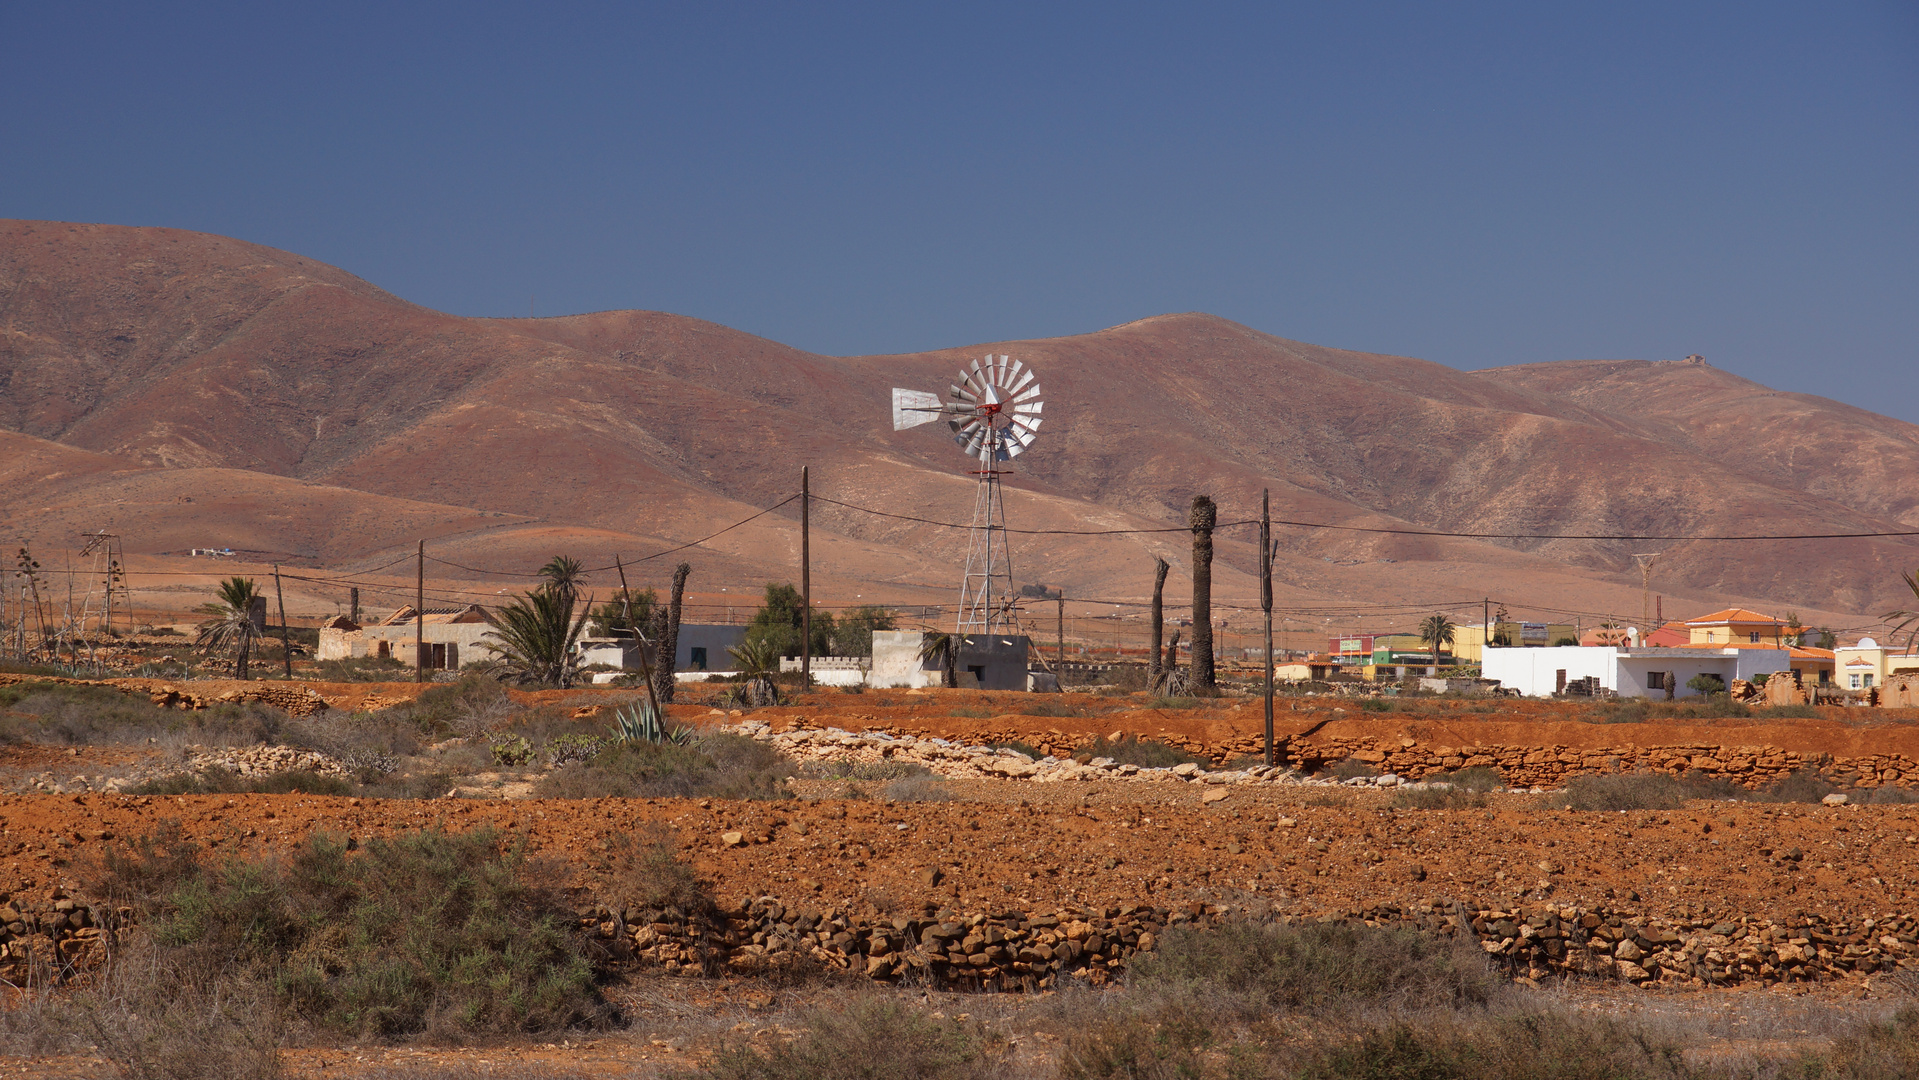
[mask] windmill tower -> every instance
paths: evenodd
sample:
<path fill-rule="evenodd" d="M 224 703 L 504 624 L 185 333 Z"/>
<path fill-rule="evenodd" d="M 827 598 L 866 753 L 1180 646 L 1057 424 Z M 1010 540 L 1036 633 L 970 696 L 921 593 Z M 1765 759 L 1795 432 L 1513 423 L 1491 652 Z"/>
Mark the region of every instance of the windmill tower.
<path fill-rule="evenodd" d="M 954 440 L 975 463 L 978 482 L 955 631 L 958 635 L 996 633 L 1012 623 L 1009 608 L 1014 592 L 1001 486 L 1007 463 L 1031 446 L 1041 422 L 1042 401 L 1036 375 L 1016 359 L 989 356 L 962 369 L 945 402 L 935 393 L 894 388 L 893 393 L 893 428 L 900 431 L 946 417 Z"/>

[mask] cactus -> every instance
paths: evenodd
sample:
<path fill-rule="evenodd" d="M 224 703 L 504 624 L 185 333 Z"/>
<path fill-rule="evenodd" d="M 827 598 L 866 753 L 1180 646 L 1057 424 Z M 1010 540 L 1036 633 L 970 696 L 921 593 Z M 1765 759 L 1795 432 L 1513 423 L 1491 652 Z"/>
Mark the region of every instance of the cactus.
<path fill-rule="evenodd" d="M 640 702 L 614 711 L 615 725 L 612 731 L 613 738 L 620 742 L 644 742 L 662 745 L 685 745 L 691 741 L 692 729 L 683 727 L 675 728 L 667 726 L 659 710 L 649 702 Z"/>

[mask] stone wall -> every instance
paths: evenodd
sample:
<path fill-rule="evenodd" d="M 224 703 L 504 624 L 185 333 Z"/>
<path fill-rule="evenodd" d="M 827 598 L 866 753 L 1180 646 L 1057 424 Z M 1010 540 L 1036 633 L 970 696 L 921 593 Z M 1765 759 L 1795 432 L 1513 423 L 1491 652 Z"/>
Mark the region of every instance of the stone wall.
<path fill-rule="evenodd" d="M 624 912 L 602 907 L 582 913 L 582 928 L 629 964 L 677 975 L 752 973 L 806 967 L 844 971 L 881 981 L 915 980 L 956 990 L 1044 990 L 1074 978 L 1097 986 L 1116 978 L 1137 954 L 1154 950 L 1169 927 L 1213 924 L 1249 913 L 1196 903 L 1170 908 L 1136 905 L 1030 914 L 937 912 L 867 920 L 762 896 L 702 921 L 659 910 Z M 1594 910 L 1546 905 L 1500 908 L 1460 902 L 1436 901 L 1403 907 L 1392 903 L 1324 914 L 1317 919 L 1404 928 L 1447 937 L 1467 935 L 1505 972 L 1520 979 L 1581 975 L 1660 985 L 1731 986 L 1826 981 L 1919 967 L 1919 920 L 1906 915 L 1839 925 L 1813 917 L 1779 921 L 1737 914 L 1687 921 L 1655 919 L 1629 909 Z"/>

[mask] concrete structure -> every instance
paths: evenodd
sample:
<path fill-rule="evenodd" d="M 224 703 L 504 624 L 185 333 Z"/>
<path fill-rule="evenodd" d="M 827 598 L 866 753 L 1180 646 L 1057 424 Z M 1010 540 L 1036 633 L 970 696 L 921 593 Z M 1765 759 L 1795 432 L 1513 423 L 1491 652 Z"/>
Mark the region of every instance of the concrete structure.
<path fill-rule="evenodd" d="M 739 646 L 744 640 L 748 628 L 744 625 L 682 623 L 679 628 L 675 658 L 675 672 L 734 671 L 738 666 L 727 650 Z"/>
<path fill-rule="evenodd" d="M 593 637 L 579 639 L 576 645 L 579 665 L 583 668 L 602 663 L 621 671 L 641 670 L 651 659 L 652 650 L 631 637 Z"/>
<path fill-rule="evenodd" d="M 1546 647 L 1563 638 L 1576 637 L 1575 627 L 1571 624 L 1539 623 L 1505 620 L 1488 623 L 1455 625 L 1453 644 L 1449 651 L 1459 664 L 1480 663 L 1489 637 L 1495 642 L 1506 641 L 1509 647 Z M 1417 635 L 1411 635 L 1416 642 Z"/>
<path fill-rule="evenodd" d="M 810 669 L 813 681 L 816 685 L 844 687 L 865 685 L 873 661 L 868 657 L 815 656 L 811 658 Z M 780 660 L 780 672 L 785 673 L 799 673 L 802 669 L 802 659 L 797 657 L 787 657 Z"/>
<path fill-rule="evenodd" d="M 977 634 L 966 635 L 955 666 L 960 687 L 995 690 L 1028 690 L 1030 683 L 1028 672 L 1030 638 L 1021 635 Z M 925 634 L 920 631 L 873 631 L 872 668 L 866 684 L 875 687 L 938 687 L 943 682 L 939 664 L 919 660 L 919 650 Z"/>
<path fill-rule="evenodd" d="M 1841 690 L 1865 690 L 1885 686 L 1894 675 L 1907 672 L 1919 673 L 1919 653 L 1910 648 L 1899 650 L 1880 645 L 1875 639 L 1867 637 L 1850 646 L 1833 650 L 1836 682 Z"/>
<path fill-rule="evenodd" d="M 1686 683 L 1701 674 L 1717 675 L 1728 688 L 1733 681 L 1790 669 L 1792 659 L 1787 649 L 1681 647 L 1632 649 L 1608 646 L 1565 646 L 1541 648 L 1489 649 L 1482 664 L 1482 676 L 1527 696 L 1544 697 L 1565 691 L 1568 686 L 1590 678 L 1592 687 L 1625 697 L 1682 698 L 1699 694 Z"/>
<path fill-rule="evenodd" d="M 410 604 L 399 609 L 377 624 L 362 626 L 340 615 L 321 625 L 316 658 L 323 661 L 389 656 L 411 667 L 415 661 L 416 622 L 425 646 L 424 667 L 435 670 L 452 670 L 496 656 L 483 646 L 484 639 L 492 636 L 493 624 L 489 615 L 477 604 L 455 609 L 428 610 L 422 620 Z"/>

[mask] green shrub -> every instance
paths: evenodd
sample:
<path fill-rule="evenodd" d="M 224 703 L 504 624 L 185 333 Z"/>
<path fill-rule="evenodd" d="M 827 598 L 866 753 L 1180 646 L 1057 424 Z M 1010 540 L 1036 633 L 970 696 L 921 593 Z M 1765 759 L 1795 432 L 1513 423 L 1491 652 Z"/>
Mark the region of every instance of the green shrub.
<path fill-rule="evenodd" d="M 1156 951 L 1137 957 L 1129 978 L 1142 990 L 1201 989 L 1230 1001 L 1243 1017 L 1256 1017 L 1275 1009 L 1329 1011 L 1365 1004 L 1423 1007 L 1478 1005 L 1489 1001 L 1501 984 L 1484 957 L 1473 945 L 1410 931 L 1341 923 L 1308 923 L 1296 926 L 1248 922 L 1230 922 L 1210 929 L 1171 928 Z"/>
<path fill-rule="evenodd" d="M 410 680 L 412 676 L 412 669 L 391 656 L 328 660 L 317 662 L 314 679 L 331 682 L 394 682 Z"/>
<path fill-rule="evenodd" d="M 874 1080 L 883 1076 L 922 1080 L 980 1080 L 1009 1075 L 1000 1058 L 1000 1047 L 976 1026 L 923 1014 L 903 1001 L 881 997 L 859 997 L 840 1007 L 813 1010 L 801 1018 L 802 1034 L 794 1040 L 763 1049 L 741 1043 L 729 1044 L 693 1075 L 718 1080 Z"/>
<path fill-rule="evenodd" d="M 1100 1017 L 1091 1024 L 1070 1029 L 1062 1045 L 1058 1070 L 1061 1080 L 1195 1080 L 1201 1078 L 1262 1075 L 1255 1072 L 1226 1071 L 1208 1059 L 1217 1035 L 1205 1022 L 1207 1018 L 1199 1008 L 1165 1007 Z"/>
<path fill-rule="evenodd" d="M 1136 735 L 1129 734 L 1114 742 L 1102 736 L 1077 748 L 1073 756 L 1089 760 L 1102 757 L 1109 758 L 1119 764 L 1130 764 L 1143 768 L 1167 768 L 1186 763 L 1210 764 L 1209 760 L 1162 742 L 1141 739 Z"/>
<path fill-rule="evenodd" d="M 879 781 L 899 780 L 930 775 L 931 770 L 916 762 L 890 760 L 875 762 L 859 762 L 843 760 L 815 760 L 800 767 L 799 775 L 812 779 Z"/>
<path fill-rule="evenodd" d="M 1394 711 L 1396 703 L 1382 698 L 1369 698 L 1360 699 L 1358 703 L 1360 710 L 1367 712 L 1377 712 L 1382 713 Z"/>
<path fill-rule="evenodd" d="M 1919 1075 L 1919 1007 L 1907 1004 L 1887 1020 L 1860 1024 L 1834 1039 L 1830 1051 L 1820 1058 L 1804 1063 L 1804 1076 L 1824 1080 L 1901 1080 Z"/>
<path fill-rule="evenodd" d="M 1655 773 L 1633 773 L 1576 777 L 1569 781 L 1565 792 L 1557 801 L 1566 809 L 1607 811 L 1620 810 L 1668 810 L 1680 808 L 1687 796 L 1686 787 L 1674 777 Z"/>
<path fill-rule="evenodd" d="M 604 892 L 608 902 L 651 909 L 675 909 L 686 915 L 710 914 L 716 909 L 707 886 L 688 863 L 681 859 L 677 837 L 670 827 L 656 822 L 642 823 L 633 834 L 617 833 L 606 839 L 607 880 Z"/>
<path fill-rule="evenodd" d="M 1456 1020 L 1418 1026 L 1401 1022 L 1365 1031 L 1356 1038 L 1332 1040 L 1288 1074 L 1303 1080 L 1673 1080 L 1710 1075 L 1686 1063 L 1680 1047 L 1613 1020 L 1548 1013 L 1527 1013 L 1463 1023 Z"/>
<path fill-rule="evenodd" d="M 1447 773 L 1435 773 L 1424 778 L 1428 782 L 1443 782 L 1473 792 L 1488 792 L 1504 788 L 1506 784 L 1503 774 L 1495 768 L 1488 766 L 1474 766 Z"/>
<path fill-rule="evenodd" d="M 654 797 L 787 798 L 785 779 L 796 774 L 791 761 L 767 744 L 731 733 L 708 733 L 683 744 L 636 742 L 614 743 L 588 761 L 570 763 L 554 769 L 536 786 L 536 796 L 551 798 Z"/>
<path fill-rule="evenodd" d="M 1396 791 L 1391 805 L 1396 808 L 1422 810 L 1444 810 L 1482 808 L 1490 804 L 1485 792 L 1460 787 L 1448 788 L 1428 788 L 1401 788 Z"/>
<path fill-rule="evenodd" d="M 345 842 L 316 834 L 286 859 L 183 864 L 178 845 L 140 840 L 107 861 L 107 892 L 151 894 L 156 883 L 172 882 L 164 898 L 156 902 L 148 931 L 163 961 L 211 957 L 247 967 L 280 1005 L 313 1025 L 351 1037 L 396 1037 L 433 1031 L 445 1034 L 524 1033 L 605 1021 L 609 1015 L 551 870 L 529 866 L 520 848 L 506 846 L 492 829 L 459 834 L 426 831 L 367 841 L 363 852 L 349 857 Z"/>
<path fill-rule="evenodd" d="M 343 777 L 304 770 L 293 770 L 257 776 L 246 776 L 221 768 L 211 768 L 197 772 L 183 772 L 153 779 L 127 789 L 125 794 L 170 796 L 178 795 L 258 793 L 267 794 L 297 793 L 326 796 L 350 796 L 357 793 L 355 784 Z"/>
<path fill-rule="evenodd" d="M 1378 776 L 1378 771 L 1374 766 L 1356 758 L 1349 757 L 1337 763 L 1329 771 L 1330 776 L 1342 780 Z"/>

